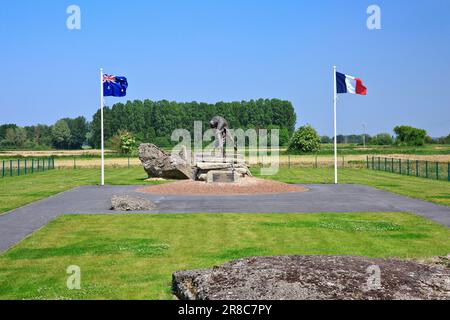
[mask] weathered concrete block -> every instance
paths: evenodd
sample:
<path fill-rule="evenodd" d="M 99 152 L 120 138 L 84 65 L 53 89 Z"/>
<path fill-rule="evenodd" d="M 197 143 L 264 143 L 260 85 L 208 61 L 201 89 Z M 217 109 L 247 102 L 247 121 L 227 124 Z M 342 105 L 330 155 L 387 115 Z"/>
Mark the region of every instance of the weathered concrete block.
<path fill-rule="evenodd" d="M 184 271 L 178 271 L 173 274 L 173 292 L 179 299 L 188 300 L 419 300 L 450 299 L 450 268 L 443 266 L 437 266 L 408 261 L 403 261 L 395 259 L 375 259 L 362 257 L 340 256 L 281 256 L 279 257 L 259 257 L 236 260 L 211 269 Z M 380 281 L 369 281 L 377 268 L 382 271 Z"/>
<path fill-rule="evenodd" d="M 141 144 L 139 147 L 139 158 L 143 165 L 145 170 L 150 178 L 181 179 L 194 179 L 194 171 L 187 159 L 181 155 L 175 154 L 169 154 L 152 144 Z"/>

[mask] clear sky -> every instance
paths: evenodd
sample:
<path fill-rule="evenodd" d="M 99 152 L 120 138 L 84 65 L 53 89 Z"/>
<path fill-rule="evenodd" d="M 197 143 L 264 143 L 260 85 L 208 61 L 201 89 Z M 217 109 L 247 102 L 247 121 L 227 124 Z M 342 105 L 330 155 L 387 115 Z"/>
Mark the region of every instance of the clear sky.
<path fill-rule="evenodd" d="M 118 0 L 27 1 L 3 1 L 0 13 L 0 71 L 0 123 L 15 123 L 22 125 L 41 123 L 52 124 L 59 118 L 83 115 L 90 121 L 99 104 L 99 67 L 103 67 L 107 73 L 126 76 L 130 82 L 127 99 L 107 98 L 107 104 L 136 99 L 216 102 L 268 98 L 286 99 L 293 102 L 298 116 L 298 126 L 309 122 L 321 133 L 332 135 L 332 121 L 333 65 L 337 65 L 339 71 L 362 78 L 369 91 L 368 96 L 341 95 L 338 107 L 338 132 L 344 134 L 362 132 L 362 123 L 367 123 L 368 133 L 391 132 L 394 125 L 405 124 L 426 128 L 433 137 L 450 134 L 450 1 L 446 0 L 344 0 L 301 1 L 297 0 L 145 0 Z M 370 30 L 366 28 L 367 6 L 378 4 L 382 11 L 382 30 Z M 66 29 L 67 7 L 76 3 L 81 9 L 81 30 Z"/>

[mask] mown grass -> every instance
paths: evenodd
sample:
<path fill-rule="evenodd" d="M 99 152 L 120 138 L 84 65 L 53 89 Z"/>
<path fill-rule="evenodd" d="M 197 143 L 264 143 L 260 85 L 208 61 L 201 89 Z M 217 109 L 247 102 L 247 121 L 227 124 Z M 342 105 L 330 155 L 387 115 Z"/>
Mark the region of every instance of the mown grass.
<path fill-rule="evenodd" d="M 340 156 L 347 155 L 382 155 L 391 154 L 420 155 L 446 155 L 450 154 L 450 145 L 433 144 L 429 144 L 422 146 L 402 146 L 392 145 L 384 146 L 368 145 L 365 149 L 362 145 L 352 144 L 338 144 L 338 153 Z M 334 155 L 334 144 L 322 144 L 319 152 L 316 153 L 319 155 Z M 284 154 L 296 154 L 296 152 L 285 151 Z"/>
<path fill-rule="evenodd" d="M 68 169 L 54 170 L 43 173 L 37 173 L 33 175 L 0 178 L 0 214 L 16 208 L 70 189 L 78 186 L 100 184 L 100 169 L 84 168 L 82 169 Z M 339 169 L 340 183 L 359 184 L 367 185 L 395 193 L 444 205 L 450 206 L 450 183 L 446 181 L 437 181 L 430 179 L 419 178 L 362 169 Z M 333 168 L 281 168 L 277 175 L 264 177 L 288 183 L 333 183 Z M 133 167 L 129 168 L 106 168 L 106 184 L 115 185 L 131 185 L 156 184 L 161 182 L 146 182 L 147 175 L 141 167 Z M 260 171 L 255 168 L 253 172 L 257 177 Z"/>
<path fill-rule="evenodd" d="M 78 186 L 87 185 L 96 185 L 100 183 L 100 169 L 65 169 L 63 170 L 52 170 L 42 173 L 36 173 L 32 175 L 0 178 L 0 213 L 4 213 L 13 209 L 67 190 Z M 106 168 L 105 173 L 105 183 L 111 185 L 132 185 L 155 184 L 161 182 L 146 182 L 147 175 L 142 167 L 131 167 L 130 169 L 126 168 Z"/>
<path fill-rule="evenodd" d="M 171 276 L 174 271 L 184 269 L 207 268 L 234 259 L 251 256 L 322 254 L 379 257 L 420 258 L 448 254 L 450 250 L 450 229 L 420 217 L 401 213 L 301 214 L 206 214 L 180 215 L 100 215 L 96 216 L 74 215 L 62 216 L 0 257 L 0 299 L 171 299 Z M 67 277 L 66 268 L 74 264 L 81 268 L 81 290 L 68 290 L 66 286 Z"/>
<path fill-rule="evenodd" d="M 364 169 L 345 168 L 347 169 L 339 169 L 339 183 L 346 184 L 360 184 L 375 187 L 386 191 L 443 205 L 450 206 L 450 182 L 446 181 L 437 181 L 432 179 L 428 179 Z M 264 177 L 266 178 L 293 184 L 330 184 L 334 182 L 334 168 L 281 168 L 276 175 Z M 258 168 L 251 171 L 257 176 L 260 174 Z"/>

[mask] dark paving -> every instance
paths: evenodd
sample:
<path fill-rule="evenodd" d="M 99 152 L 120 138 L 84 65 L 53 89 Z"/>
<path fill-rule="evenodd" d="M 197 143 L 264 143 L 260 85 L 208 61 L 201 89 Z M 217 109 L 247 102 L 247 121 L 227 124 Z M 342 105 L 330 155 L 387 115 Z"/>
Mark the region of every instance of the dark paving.
<path fill-rule="evenodd" d="M 309 192 L 265 195 L 237 196 L 166 196 L 135 192 L 138 186 L 83 186 L 31 204 L 0 216 L 0 252 L 4 251 L 42 227 L 55 218 L 62 214 L 97 214 L 101 213 L 118 214 L 124 213 L 110 211 L 110 199 L 115 195 L 125 195 L 136 196 L 149 199 L 157 203 L 157 209 L 145 213 L 196 213 L 200 212 L 211 213 L 309 213 L 336 212 L 409 212 L 428 218 L 444 225 L 450 227 L 450 208 L 393 194 L 369 187 L 357 185 L 307 185 Z"/>

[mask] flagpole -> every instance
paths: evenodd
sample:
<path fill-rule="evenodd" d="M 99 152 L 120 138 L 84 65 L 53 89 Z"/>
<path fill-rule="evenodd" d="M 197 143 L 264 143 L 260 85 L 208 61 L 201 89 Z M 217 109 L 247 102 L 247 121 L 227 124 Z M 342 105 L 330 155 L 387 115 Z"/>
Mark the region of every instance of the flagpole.
<path fill-rule="evenodd" d="M 100 71 L 100 93 L 101 91 L 100 97 L 101 107 L 100 105 L 101 121 L 101 186 L 104 186 L 104 135 L 104 116 L 103 112 L 104 106 L 104 102 L 103 81 L 103 68 L 101 68 Z"/>
<path fill-rule="evenodd" d="M 336 114 L 337 110 L 336 106 L 337 102 L 337 85 L 336 80 L 337 82 L 336 75 L 336 66 L 333 67 L 334 73 L 334 123 L 334 172 L 334 178 L 335 184 L 338 184 L 338 172 L 337 151 L 337 118 Z"/>

